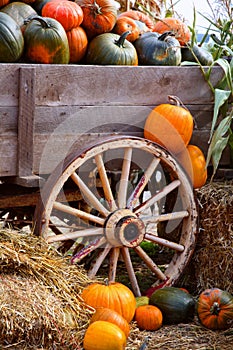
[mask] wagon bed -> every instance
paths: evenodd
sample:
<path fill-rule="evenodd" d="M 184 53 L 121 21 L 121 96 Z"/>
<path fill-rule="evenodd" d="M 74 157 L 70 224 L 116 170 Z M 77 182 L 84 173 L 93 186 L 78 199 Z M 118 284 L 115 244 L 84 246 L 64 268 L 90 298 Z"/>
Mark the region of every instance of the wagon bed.
<path fill-rule="evenodd" d="M 35 185 L 32 175 L 46 173 L 51 173 L 64 154 L 64 148 L 67 149 L 77 139 L 81 140 L 98 138 L 105 134 L 128 133 L 132 135 L 143 135 L 143 127 L 147 116 L 152 108 L 161 103 L 166 103 L 168 94 L 178 96 L 191 112 L 195 120 L 195 127 L 192 142 L 200 146 L 202 150 L 206 153 L 213 110 L 213 96 L 198 67 L 133 67 L 52 65 L 5 64 L 0 64 L 0 113 L 1 117 L 0 132 L 0 177 L 15 177 L 15 181 L 27 186 Z M 212 75 L 214 85 L 222 76 L 221 67 L 215 67 Z M 41 162 L 45 146 L 48 142 L 52 148 L 50 154 Z M 69 130 L 70 120 L 73 122 L 75 129 Z M 227 164 L 228 158 L 222 160 L 222 164 Z"/>
<path fill-rule="evenodd" d="M 73 264 L 81 262 L 86 258 L 90 276 L 95 276 L 104 261 L 109 257 L 109 281 L 115 281 L 118 261 L 124 260 L 134 294 L 141 295 L 140 289 L 129 251 L 134 251 L 151 272 L 155 280 L 154 286 L 159 287 L 176 283 L 190 259 L 195 246 L 197 231 L 197 210 L 192 187 L 188 178 L 176 159 L 163 148 L 143 138 L 143 127 L 148 114 L 156 105 L 167 102 L 168 95 L 177 95 L 194 116 L 195 126 L 191 143 L 196 144 L 206 153 L 214 103 L 213 96 L 198 67 L 150 67 L 57 65 L 0 64 L 0 113 L 1 117 L 0 132 L 0 178 L 1 182 L 0 213 L 7 216 L 7 222 L 30 222 L 35 234 L 42 235 L 62 253 L 71 255 Z M 142 249 L 143 242 L 151 242 L 159 250 L 156 255 L 160 258 L 160 251 L 167 254 L 161 265 Z M 221 78 L 223 73 L 219 67 L 213 67 L 212 78 L 214 86 Z M 228 155 L 223 155 L 222 164 L 228 164 Z"/>

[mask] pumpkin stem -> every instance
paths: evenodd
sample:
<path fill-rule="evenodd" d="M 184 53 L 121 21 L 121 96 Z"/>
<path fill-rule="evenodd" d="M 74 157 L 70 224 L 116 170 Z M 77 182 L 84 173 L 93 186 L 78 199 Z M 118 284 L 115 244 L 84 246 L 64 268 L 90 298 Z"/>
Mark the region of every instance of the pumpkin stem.
<path fill-rule="evenodd" d="M 118 40 L 115 40 L 115 44 L 120 47 L 123 47 L 124 43 L 124 42 L 126 38 L 131 32 L 132 31 L 127 31 L 123 33 Z"/>
<path fill-rule="evenodd" d="M 43 28 L 49 28 L 50 26 L 50 25 L 46 20 L 44 17 L 36 15 L 32 15 L 28 17 L 24 20 L 24 23 L 25 25 L 34 20 L 36 20 L 40 22 Z"/>
<path fill-rule="evenodd" d="M 188 111 L 188 109 L 178 97 L 173 95 L 168 95 L 168 97 L 169 103 L 173 104 L 177 106 L 180 106 L 184 108 Z"/>
<path fill-rule="evenodd" d="M 219 304 L 218 302 L 214 302 L 210 309 L 211 314 L 214 315 L 218 316 L 220 311 L 221 311 L 220 306 L 219 308 Z"/>
<path fill-rule="evenodd" d="M 172 31 L 167 31 L 165 32 L 158 37 L 158 40 L 165 41 L 165 39 L 169 36 L 175 36 L 175 33 Z"/>

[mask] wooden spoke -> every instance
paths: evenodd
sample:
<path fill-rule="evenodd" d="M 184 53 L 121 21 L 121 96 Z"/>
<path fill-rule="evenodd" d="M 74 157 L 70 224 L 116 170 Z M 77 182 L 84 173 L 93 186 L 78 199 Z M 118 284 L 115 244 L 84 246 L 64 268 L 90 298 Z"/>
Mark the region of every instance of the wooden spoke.
<path fill-rule="evenodd" d="M 73 180 L 78 186 L 83 194 L 84 198 L 91 204 L 91 206 L 97 210 L 106 217 L 111 213 L 102 205 L 98 199 L 91 191 L 78 175 L 75 173 L 74 172 L 71 176 L 71 177 Z"/>
<path fill-rule="evenodd" d="M 185 210 L 183 211 L 181 211 L 169 213 L 153 216 L 152 215 L 148 216 L 143 216 L 143 220 L 145 225 L 152 224 L 156 224 L 159 222 L 175 220 L 182 219 L 189 216 L 189 212 Z"/>
<path fill-rule="evenodd" d="M 172 191 L 176 188 L 181 184 L 180 180 L 175 180 L 166 186 L 160 191 L 143 203 L 136 208 L 135 207 L 134 213 L 137 214 L 145 210 L 149 207 L 155 203 L 159 200 L 163 198 Z"/>
<path fill-rule="evenodd" d="M 92 241 L 83 248 L 76 254 L 72 257 L 71 262 L 72 264 L 77 263 L 80 261 L 89 254 L 96 249 L 101 247 L 102 245 L 106 243 L 106 241 L 105 237 L 100 237 L 102 238 L 97 238 L 93 241 Z"/>
<path fill-rule="evenodd" d="M 42 190 L 41 199 L 36 207 L 34 233 L 42 236 L 61 254 L 71 257 L 71 263 L 82 263 L 86 266 L 90 266 L 88 273 L 90 277 L 96 276 L 106 259 L 109 258 L 108 269 L 107 273 L 110 281 L 119 280 L 116 275 L 120 255 L 123 258 L 132 289 L 136 296 L 141 296 L 140 283 L 135 272 L 138 261 L 131 253 L 133 249 L 143 265 L 147 266 L 149 274 L 147 278 L 153 278 L 153 286 L 165 286 L 173 285 L 178 281 L 194 250 L 198 231 L 196 204 L 192 187 L 189 180 L 177 161 L 163 148 L 148 140 L 136 137 L 122 135 L 118 135 L 97 141 L 95 145 L 82 145 L 81 149 L 75 148 L 57 167 L 49 177 Z M 158 246 L 162 248 L 156 257 L 151 257 L 142 249 L 144 240 L 152 246 L 156 254 Z M 88 179 L 93 171 L 94 165 L 94 172 L 98 174 L 97 181 L 93 181 L 90 189 L 81 176 L 82 172 Z M 129 189 L 135 187 L 128 197 Z M 67 199 L 67 193 L 71 194 L 71 199 Z M 87 173 L 90 168 L 91 174 Z M 121 160 L 119 155 L 123 155 Z"/>
<path fill-rule="evenodd" d="M 127 206 L 130 209 L 132 209 L 136 204 L 142 192 L 148 183 L 151 177 L 158 165 L 160 161 L 160 159 L 158 158 L 153 158 L 153 159 L 148 167 L 142 176 L 136 187 L 130 197 L 128 201 Z"/>
<path fill-rule="evenodd" d="M 101 154 L 97 154 L 95 157 L 95 159 L 97 167 L 99 173 L 103 188 L 105 196 L 105 198 L 108 203 L 110 210 L 113 211 L 117 209 L 117 208 L 112 192 L 109 181 L 104 164 L 103 159 Z"/>
<path fill-rule="evenodd" d="M 130 256 L 129 249 L 125 247 L 122 247 L 121 249 L 121 253 L 125 263 L 129 278 L 131 283 L 132 289 L 136 297 L 137 296 L 141 296 L 140 288 L 139 287 L 135 273 L 133 267 L 132 262 Z"/>
<path fill-rule="evenodd" d="M 74 216 L 78 217 L 84 220 L 86 220 L 102 225 L 104 225 L 105 220 L 104 219 L 97 216 L 93 215 L 89 213 L 69 206 L 58 202 L 54 202 L 53 208 L 61 211 L 65 213 L 70 214 Z"/>
<path fill-rule="evenodd" d="M 179 219 L 182 219 L 189 216 L 189 212 L 185 210 L 183 211 L 175 212 L 159 215 L 156 219 L 157 222 L 167 221 Z"/>
<path fill-rule="evenodd" d="M 119 208 L 125 208 L 126 206 L 127 191 L 129 178 L 131 161 L 132 155 L 132 148 L 126 148 L 124 153 L 124 157 L 123 161 L 122 170 L 121 176 L 119 189 L 118 194 L 118 204 Z"/>
<path fill-rule="evenodd" d="M 158 267 L 153 261 L 144 251 L 140 246 L 136 247 L 134 249 L 136 252 L 145 263 L 151 271 L 155 273 L 160 280 L 164 281 L 168 278 L 166 276 Z"/>
<path fill-rule="evenodd" d="M 117 262 L 118 262 L 120 252 L 120 248 L 118 247 L 114 248 L 113 248 L 110 254 L 109 268 L 109 272 L 108 277 L 109 281 L 115 281 L 116 277 Z"/>
<path fill-rule="evenodd" d="M 71 240 L 75 240 L 78 238 L 85 237 L 89 237 L 103 234 L 103 228 L 94 228 L 90 229 L 86 229 L 72 232 L 61 234 L 54 235 L 50 236 L 47 238 L 47 242 L 50 243 L 68 240 L 71 239 Z"/>
<path fill-rule="evenodd" d="M 97 273 L 99 269 L 106 257 L 109 253 L 111 249 L 111 247 L 110 245 L 106 245 L 106 247 L 100 250 L 100 251 L 97 257 L 92 263 L 92 265 L 88 272 L 88 276 L 91 278 L 93 278 Z"/>
<path fill-rule="evenodd" d="M 150 241 L 160 245 L 163 246 L 167 247 L 174 250 L 178 252 L 183 252 L 184 250 L 184 246 L 180 244 L 175 243 L 159 237 L 155 235 L 148 233 L 145 234 L 145 239 L 149 240 Z"/>

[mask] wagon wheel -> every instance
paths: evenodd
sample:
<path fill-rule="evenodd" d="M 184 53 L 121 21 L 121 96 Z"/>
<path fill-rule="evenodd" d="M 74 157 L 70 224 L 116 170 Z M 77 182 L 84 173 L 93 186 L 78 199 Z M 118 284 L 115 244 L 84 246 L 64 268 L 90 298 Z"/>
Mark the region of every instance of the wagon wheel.
<path fill-rule="evenodd" d="M 111 282 L 116 279 L 117 268 L 118 264 L 124 262 L 134 294 L 138 297 L 141 293 L 134 265 L 134 257 L 139 258 L 140 265 L 146 267 L 153 275 L 154 281 L 153 286 L 173 285 L 178 280 L 189 261 L 195 247 L 197 228 L 197 215 L 195 201 L 192 187 L 186 175 L 175 159 L 165 150 L 159 146 L 147 140 L 129 136 L 120 136 L 110 138 L 81 151 L 72 152 L 56 169 L 50 176 L 42 190 L 40 202 L 37 206 L 35 214 L 35 234 L 44 236 L 48 243 L 54 245 L 65 254 L 70 254 L 72 263 L 82 263 L 88 258 L 90 263 L 88 267 L 88 275 L 93 278 L 106 260 L 108 264 L 108 277 Z M 82 200 L 78 202 L 66 202 L 59 200 L 65 192 L 65 187 L 72 187 L 80 190 Z M 144 248 L 145 243 L 155 245 L 155 254 L 151 256 Z M 166 259 L 159 260 L 165 253 Z"/>

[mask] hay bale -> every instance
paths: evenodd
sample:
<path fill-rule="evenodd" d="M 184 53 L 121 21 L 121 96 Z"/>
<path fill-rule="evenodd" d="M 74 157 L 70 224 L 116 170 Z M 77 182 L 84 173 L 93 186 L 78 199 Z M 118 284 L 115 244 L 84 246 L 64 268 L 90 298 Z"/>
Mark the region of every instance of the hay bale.
<path fill-rule="evenodd" d="M 14 344 L 16 350 L 19 343 L 19 349 L 27 349 L 39 346 L 45 349 L 54 349 L 58 348 L 67 349 L 79 349 L 82 338 L 93 310 L 85 305 L 79 295 L 82 290 L 90 281 L 83 269 L 70 264 L 69 258 L 66 259 L 48 246 L 44 240 L 35 236 L 18 231 L 2 229 L 0 233 L 0 329 L 0 345 L 7 346 Z"/>
<path fill-rule="evenodd" d="M 209 183 L 197 191 L 197 195 L 199 207 L 200 230 L 196 248 L 192 261 L 192 265 L 194 269 L 196 278 L 197 290 L 199 292 L 206 288 L 216 287 L 233 293 L 233 181 L 219 182 L 215 182 Z"/>

